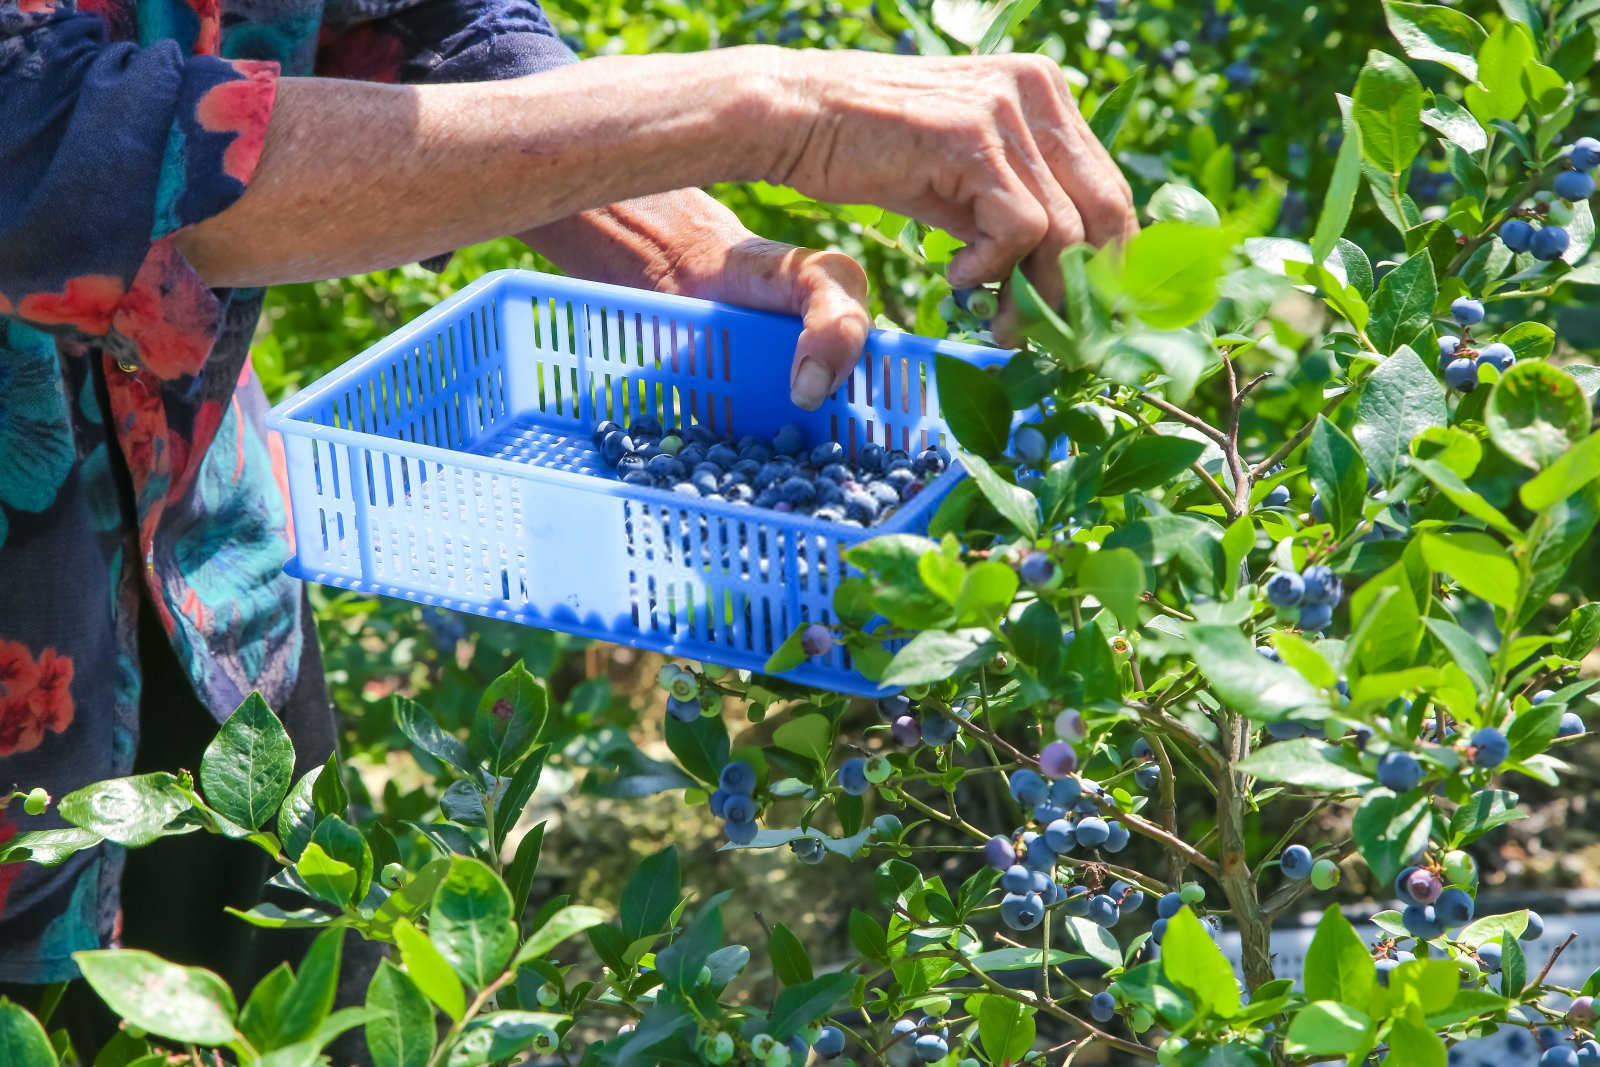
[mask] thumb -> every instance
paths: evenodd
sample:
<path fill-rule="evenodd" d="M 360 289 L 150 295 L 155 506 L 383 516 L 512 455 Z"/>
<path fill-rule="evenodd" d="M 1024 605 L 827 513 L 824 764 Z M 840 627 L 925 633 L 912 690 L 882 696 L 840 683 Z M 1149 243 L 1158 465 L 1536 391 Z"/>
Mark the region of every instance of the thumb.
<path fill-rule="evenodd" d="M 797 312 L 802 316 L 803 328 L 797 342 L 791 379 L 791 401 L 804 410 L 815 410 L 849 373 L 861 355 L 871 324 L 866 304 L 867 282 L 864 270 L 853 258 L 838 252 L 802 251 L 794 284 Z"/>

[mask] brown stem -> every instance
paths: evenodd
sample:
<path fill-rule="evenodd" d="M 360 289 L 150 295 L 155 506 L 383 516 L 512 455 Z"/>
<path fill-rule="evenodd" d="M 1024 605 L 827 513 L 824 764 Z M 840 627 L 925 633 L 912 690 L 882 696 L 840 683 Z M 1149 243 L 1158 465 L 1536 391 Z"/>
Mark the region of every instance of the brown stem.
<path fill-rule="evenodd" d="M 1309 420 L 1293 435 L 1265 459 L 1251 468 L 1251 476 L 1258 479 L 1273 466 L 1282 461 L 1310 436 L 1314 429 L 1316 422 L 1314 418 Z M 1318 415 L 1327 416 L 1348 396 L 1348 391 L 1341 391 L 1326 400 Z"/>
<path fill-rule="evenodd" d="M 1174 768 L 1161 737 L 1154 737 L 1149 743 L 1161 770 L 1160 797 L 1160 818 L 1162 826 L 1176 836 L 1176 789 Z M 1166 856 L 1167 866 L 1166 876 L 1168 883 L 1176 886 L 1182 882 L 1183 865 L 1178 854 L 1169 852 Z"/>
<path fill-rule="evenodd" d="M 1577 937 L 1576 931 L 1570 931 L 1564 941 L 1553 950 L 1549 958 L 1533 983 L 1533 988 L 1537 988 L 1542 985 L 1558 958 L 1563 952 Z"/>
<path fill-rule="evenodd" d="M 1221 869 L 1218 878 L 1240 931 L 1242 962 L 1248 987 L 1252 990 L 1273 979 L 1268 922 L 1261 909 L 1256 887 L 1245 853 L 1245 777 L 1236 768 L 1249 752 L 1249 729 L 1242 717 L 1229 710 L 1223 710 L 1221 725 L 1224 767 L 1218 783 L 1217 830 Z"/>
<path fill-rule="evenodd" d="M 1142 394 L 1141 399 L 1157 408 L 1174 419 L 1197 430 L 1220 445 L 1226 441 L 1223 431 L 1206 422 L 1202 419 L 1153 394 Z"/>

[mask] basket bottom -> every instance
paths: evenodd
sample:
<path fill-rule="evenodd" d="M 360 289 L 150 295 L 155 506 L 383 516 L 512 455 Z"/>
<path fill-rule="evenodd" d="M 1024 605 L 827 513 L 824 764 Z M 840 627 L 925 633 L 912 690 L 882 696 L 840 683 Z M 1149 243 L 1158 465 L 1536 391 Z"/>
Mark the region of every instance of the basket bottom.
<path fill-rule="evenodd" d="M 525 413 L 504 420 L 469 449 L 470 453 L 539 467 L 563 470 L 616 481 L 615 473 L 588 439 L 587 430 L 567 421 L 558 422 L 541 419 L 537 413 Z"/>

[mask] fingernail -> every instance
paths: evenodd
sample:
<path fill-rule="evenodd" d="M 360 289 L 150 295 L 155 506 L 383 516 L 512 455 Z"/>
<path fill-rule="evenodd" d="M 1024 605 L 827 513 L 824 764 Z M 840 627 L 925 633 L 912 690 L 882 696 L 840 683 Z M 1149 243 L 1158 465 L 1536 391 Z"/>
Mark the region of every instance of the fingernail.
<path fill-rule="evenodd" d="M 794 376 L 791 388 L 791 400 L 796 406 L 806 410 L 816 410 L 832 390 L 833 375 L 829 369 L 819 361 L 807 356 L 801 362 Z"/>

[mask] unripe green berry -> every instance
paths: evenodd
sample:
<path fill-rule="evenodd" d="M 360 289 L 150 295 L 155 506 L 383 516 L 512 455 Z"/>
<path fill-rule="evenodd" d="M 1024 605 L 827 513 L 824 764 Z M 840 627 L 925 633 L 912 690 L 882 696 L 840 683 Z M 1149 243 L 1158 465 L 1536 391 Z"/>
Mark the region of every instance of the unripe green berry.
<path fill-rule="evenodd" d="M 670 662 L 662 665 L 658 670 L 656 681 L 659 686 L 665 689 L 670 689 L 675 679 L 684 672 L 678 665 Z"/>
<path fill-rule="evenodd" d="M 560 1003 L 560 992 L 552 983 L 546 982 L 539 987 L 536 993 L 536 999 L 541 1006 L 552 1007 Z"/>
<path fill-rule="evenodd" d="M 883 838 L 897 838 L 903 827 L 901 820 L 892 813 L 885 813 L 878 816 L 873 820 L 872 829 L 874 835 Z"/>
<path fill-rule="evenodd" d="M 1184 884 L 1180 889 L 1179 894 L 1183 903 L 1193 905 L 1203 902 L 1206 894 L 1204 888 L 1197 883 L 1190 882 Z"/>
<path fill-rule="evenodd" d="M 866 762 L 864 769 L 864 774 L 868 781 L 874 784 L 880 784 L 888 779 L 893 774 L 893 767 L 889 760 L 881 755 L 877 755 L 869 758 Z"/>
<path fill-rule="evenodd" d="M 698 680 L 691 672 L 681 671 L 670 683 L 669 690 L 672 696 L 684 701 L 692 700 L 698 696 L 699 692 Z"/>
<path fill-rule="evenodd" d="M 1462 887 L 1469 887 L 1475 884 L 1477 879 L 1477 870 L 1475 861 L 1471 855 L 1461 850 L 1452 850 L 1443 857 L 1444 880 L 1450 885 Z"/>
<path fill-rule="evenodd" d="M 696 977 L 696 987 L 709 987 L 715 978 L 709 966 L 702 965 Z"/>
<path fill-rule="evenodd" d="M 1324 858 L 1317 861 L 1311 870 L 1310 880 L 1314 888 L 1321 890 L 1329 890 L 1338 884 L 1341 878 L 1341 872 L 1338 866 L 1332 859 Z"/>
<path fill-rule="evenodd" d="M 49 803 L 50 797 L 47 791 L 41 787 L 35 787 L 26 796 L 23 803 L 24 811 L 29 815 L 35 816 L 43 814 Z"/>
<path fill-rule="evenodd" d="M 755 1035 L 751 1040 L 751 1050 L 754 1055 L 763 1059 L 775 1048 L 781 1047 L 771 1035 L 763 1032 Z"/>
<path fill-rule="evenodd" d="M 405 876 L 405 869 L 399 862 L 391 862 L 384 865 L 380 873 L 380 881 L 386 888 L 395 889 L 401 885 Z"/>
<path fill-rule="evenodd" d="M 919 684 L 917 685 L 907 686 L 904 691 L 905 695 L 912 700 L 918 700 L 925 699 L 931 691 L 929 686 L 925 684 Z"/>
<path fill-rule="evenodd" d="M 1154 1023 L 1153 1015 L 1144 1007 L 1135 1007 L 1130 1014 L 1130 1024 L 1136 1033 L 1141 1033 L 1149 1029 Z"/>
<path fill-rule="evenodd" d="M 1463 956 L 1455 961 L 1463 977 L 1470 981 L 1475 981 L 1480 977 L 1482 972 L 1481 966 L 1473 957 Z"/>
<path fill-rule="evenodd" d="M 735 1042 L 731 1035 L 723 1032 L 701 1038 L 701 1053 L 708 1062 L 715 1065 L 727 1063 L 733 1057 L 735 1050 Z"/>

